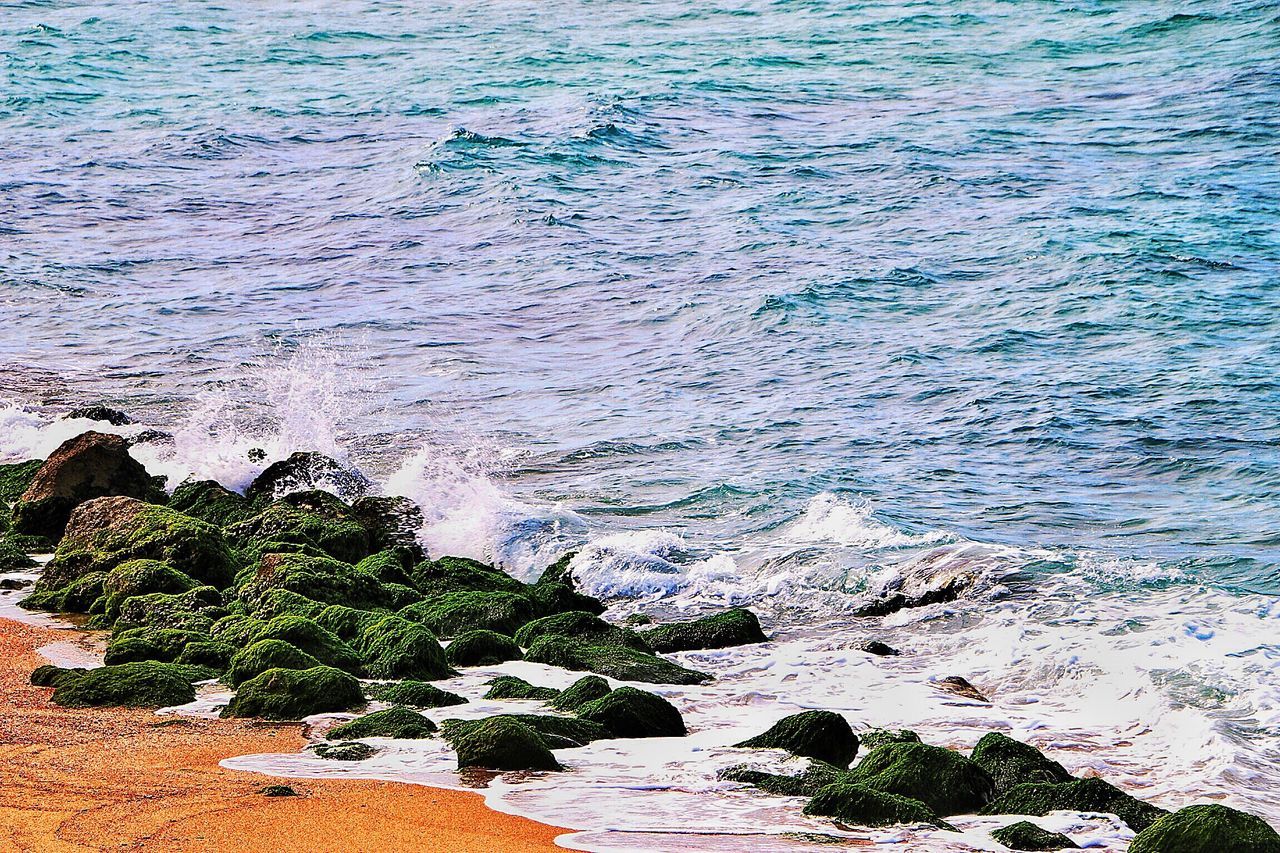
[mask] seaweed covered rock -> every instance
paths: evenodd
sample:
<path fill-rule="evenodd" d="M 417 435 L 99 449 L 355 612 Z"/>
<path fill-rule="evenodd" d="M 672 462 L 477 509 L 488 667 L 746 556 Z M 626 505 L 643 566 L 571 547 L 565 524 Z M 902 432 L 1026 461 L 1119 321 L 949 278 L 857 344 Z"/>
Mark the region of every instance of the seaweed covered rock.
<path fill-rule="evenodd" d="M 406 680 L 395 683 L 367 685 L 367 693 L 371 699 L 418 708 L 437 708 L 467 704 L 466 698 L 426 682 L 414 680 Z"/>
<path fill-rule="evenodd" d="M 355 643 L 364 662 L 366 671 L 370 677 L 380 679 L 407 678 L 425 680 L 444 678 L 455 674 L 445 658 L 444 651 L 436 637 L 423 626 L 394 615 L 389 615 L 368 625 Z"/>
<path fill-rule="evenodd" d="M 508 700 L 512 699 L 545 701 L 555 698 L 560 692 L 552 688 L 536 686 L 523 679 L 513 676 L 500 676 L 488 681 L 489 689 L 482 698 L 490 700 Z"/>
<path fill-rule="evenodd" d="M 104 614 L 112 620 L 118 617 L 121 605 L 129 597 L 151 593 L 162 593 L 175 594 L 187 592 L 203 585 L 198 581 L 167 563 L 149 559 L 138 559 L 122 563 L 109 571 L 103 582 Z"/>
<path fill-rule="evenodd" d="M 215 588 L 204 585 L 180 594 L 151 593 L 129 597 L 121 604 L 116 626 L 150 627 L 156 629 L 178 629 L 208 634 L 214 621 L 224 616 L 226 612 L 221 603 L 221 596 Z"/>
<path fill-rule="evenodd" d="M 1008 814 L 1042 816 L 1056 810 L 1109 813 L 1116 815 L 1132 829 L 1139 833 L 1168 812 L 1133 797 L 1100 778 L 1086 778 L 1063 783 L 1024 783 L 1015 786 L 998 797 L 978 813 L 984 815 Z"/>
<path fill-rule="evenodd" d="M 789 775 L 769 773 L 743 765 L 733 766 L 722 770 L 716 775 L 722 780 L 749 784 L 769 793 L 782 796 L 798 796 L 813 797 L 823 788 L 837 783 L 843 778 L 844 772 L 833 765 L 818 761 L 810 761 L 808 767 L 801 774 Z"/>
<path fill-rule="evenodd" d="M 1020 821 L 993 831 L 992 836 L 996 841 L 1013 850 L 1024 851 L 1056 851 L 1064 849 L 1079 849 L 1077 844 L 1065 835 L 1049 832 L 1028 821 Z"/>
<path fill-rule="evenodd" d="M 334 744 L 319 744 L 314 749 L 317 756 L 330 760 L 351 761 L 361 761 L 373 756 L 378 750 L 370 745 L 358 742 L 345 742 Z"/>
<path fill-rule="evenodd" d="M 509 717 L 500 716 L 483 719 L 476 725 L 462 728 L 453 736 L 446 730 L 446 737 L 457 752 L 459 769 L 475 767 L 506 771 L 519 770 L 543 770 L 552 771 L 562 769 L 543 739 L 534 729 Z"/>
<path fill-rule="evenodd" d="M 594 741 L 610 737 L 609 731 L 599 724 L 586 720 L 560 716 L 529 714 L 504 714 L 499 716 L 517 721 L 535 731 L 549 749 L 573 748 L 585 745 Z M 455 740 L 482 724 L 485 720 L 498 718 L 490 717 L 479 720 L 446 720 L 443 727 L 446 740 Z"/>
<path fill-rule="evenodd" d="M 493 665 L 512 660 L 519 660 L 522 656 L 521 648 L 508 636 L 489 630 L 473 630 L 458 635 L 445 649 L 446 659 L 452 666 L 459 667 Z"/>
<path fill-rule="evenodd" d="M 755 614 L 745 608 L 732 608 L 723 612 L 691 621 L 663 625 L 643 633 L 642 637 L 655 652 L 668 653 L 699 649 L 711 649 L 766 642 L 768 638 L 762 630 Z"/>
<path fill-rule="evenodd" d="M 1162 817 L 1140 832 L 1133 840 L 1129 848 L 1130 853 L 1217 853 L 1228 851 L 1232 853 L 1280 853 L 1280 834 L 1258 817 L 1218 804 L 1190 806 Z"/>
<path fill-rule="evenodd" d="M 251 502 L 246 498 L 224 487 L 212 480 L 186 481 L 175 489 L 168 502 L 170 507 L 187 515 L 218 527 L 227 527 L 252 517 L 256 512 Z"/>
<path fill-rule="evenodd" d="M 0 536 L 0 572 L 9 572 L 34 568 L 38 565 L 10 536 Z M 4 507 L 0 506 L 0 512 Z"/>
<path fill-rule="evenodd" d="M 179 629 L 131 629 L 119 633 L 113 637 L 105 652 L 104 662 L 109 665 L 148 660 L 162 662 L 175 662 L 189 643 L 208 640 L 208 636 L 201 632 Z"/>
<path fill-rule="evenodd" d="M 317 666 L 306 670 L 270 669 L 240 685 L 236 694 L 221 714 L 225 717 L 256 717 L 275 720 L 296 720 L 313 714 L 353 710 L 366 704 L 359 681 L 351 675 L 331 667 Z"/>
<path fill-rule="evenodd" d="M 223 679 L 231 686 L 235 687 L 271 669 L 307 670 L 322 665 L 316 658 L 286 641 L 278 639 L 262 639 L 233 654 Z"/>
<path fill-rule="evenodd" d="M 38 580 L 31 594 L 18 603 L 20 607 L 30 610 L 43 610 L 57 612 L 66 612 L 87 613 L 95 602 L 102 598 L 103 588 L 106 577 L 106 572 L 97 571 L 85 574 L 71 581 L 61 588 L 50 588 Z"/>
<path fill-rule="evenodd" d="M 36 459 L 18 463 L 0 464 L 0 503 L 7 504 L 13 504 L 26 492 L 35 476 L 45 461 Z"/>
<path fill-rule="evenodd" d="M 385 606 L 387 599 L 382 583 L 374 576 L 358 569 L 354 565 L 330 558 L 297 553 L 271 553 L 263 556 L 253 568 L 242 575 L 238 582 L 238 597 L 251 612 L 257 609 L 270 591 L 276 589 L 288 590 L 313 601 L 328 604 L 338 604 L 361 609 L 375 609 Z"/>
<path fill-rule="evenodd" d="M 585 704 L 608 695 L 611 691 L 611 687 L 605 679 L 599 676 L 590 675 L 580 678 L 549 701 L 550 706 L 563 711 L 575 711 Z"/>
<path fill-rule="evenodd" d="M 894 743 L 920 743 L 921 739 L 917 733 L 908 729 L 870 729 L 858 733 L 860 748 L 869 751 L 885 744 Z"/>
<path fill-rule="evenodd" d="M 514 635 L 516 642 L 524 648 L 532 647 L 540 639 L 555 636 L 567 637 L 600 645 L 615 645 L 649 653 L 654 651 L 641 636 L 635 632 L 611 624 L 591 613 L 583 611 L 569 611 L 539 618 L 523 625 Z"/>
<path fill-rule="evenodd" d="M 509 592 L 456 591 L 429 598 L 402 609 L 400 615 L 424 625 L 439 637 L 451 637 L 468 630 L 484 629 L 510 635 L 535 617 L 533 604 L 525 595 Z"/>
<path fill-rule="evenodd" d="M 525 660 L 577 671 L 592 672 L 618 680 L 659 684 L 695 685 L 712 680 L 712 675 L 688 669 L 651 653 L 611 642 L 597 642 L 559 635 L 547 635 L 537 640 L 526 650 Z"/>
<path fill-rule="evenodd" d="M 126 413 L 102 404 L 94 404 L 74 409 L 63 416 L 67 419 L 83 419 L 104 422 L 116 426 L 122 426 L 134 423 Z"/>
<path fill-rule="evenodd" d="M 356 564 L 357 568 L 372 575 L 384 584 L 395 584 L 412 588 L 413 583 L 408 570 L 412 567 L 413 563 L 405 548 L 395 548 L 376 551 Z"/>
<path fill-rule="evenodd" d="M 37 667 L 30 676 L 30 682 L 33 686 L 48 687 L 57 687 L 79 678 L 90 670 L 83 668 L 66 668 L 50 664 L 46 664 Z"/>
<path fill-rule="evenodd" d="M 363 610 L 338 604 L 326 606 L 312 617 L 317 624 L 330 631 L 348 643 L 356 641 L 365 629 L 391 614 L 384 611 Z"/>
<path fill-rule="evenodd" d="M 776 723 L 765 732 L 735 745 L 744 748 L 766 748 L 783 749 L 793 754 L 823 761 L 838 767 L 847 767 L 857 753 L 859 742 L 845 718 L 835 712 L 814 710 L 789 716 Z"/>
<path fill-rule="evenodd" d="M 287 459 L 274 462 L 254 479 L 246 491 L 246 497 L 255 501 L 272 500 L 299 491 L 321 490 L 333 493 L 345 501 L 357 500 L 367 494 L 371 486 L 370 481 L 359 472 L 345 466 L 330 457 L 315 451 L 292 453 Z"/>
<path fill-rule="evenodd" d="M 429 596 L 437 596 L 452 592 L 469 591 L 523 593 L 526 585 L 495 567 L 468 558 L 456 557 L 443 557 L 438 559 L 421 563 L 412 570 L 413 585 Z"/>
<path fill-rule="evenodd" d="M 113 666 L 106 666 L 88 670 L 80 677 L 60 682 L 52 695 L 53 703 L 67 707 L 87 707 L 108 706 L 157 708 L 185 704 L 194 700 L 195 692 L 192 682 L 200 676 L 193 668 L 168 663 L 146 662 L 134 662 Z"/>
<path fill-rule="evenodd" d="M 400 496 L 366 496 L 353 503 L 351 508 L 353 515 L 370 533 L 372 546 L 375 550 L 394 549 L 402 551 L 410 558 L 410 565 L 424 559 L 425 554 L 416 537 L 425 524 L 425 518 L 420 507 L 411 500 Z"/>
<path fill-rule="evenodd" d="M 213 640 L 192 641 L 185 645 L 174 662 L 180 664 L 205 667 L 215 671 L 221 672 L 227 669 L 236 650 L 228 644 Z"/>
<path fill-rule="evenodd" d="M 437 730 L 435 723 L 422 715 L 404 706 L 395 706 L 384 710 L 371 713 L 335 727 L 327 733 L 326 737 L 331 740 L 344 740 L 377 737 L 404 739 L 418 739 L 431 737 Z"/>
<path fill-rule="evenodd" d="M 260 513 L 226 528 L 227 537 L 237 546 L 243 548 L 257 542 L 284 542 L 312 546 L 338 560 L 356 564 L 371 552 L 371 538 L 369 532 L 353 515 L 349 507 L 333 495 L 322 491 L 305 491 L 290 494 L 266 506 Z"/>
<path fill-rule="evenodd" d="M 314 601 L 304 596 L 287 589 L 272 589 L 262 596 L 253 612 L 254 617 L 264 620 L 269 620 L 279 616 L 296 616 L 308 618 L 320 624 L 317 618 L 327 607 L 324 603 Z"/>
<path fill-rule="evenodd" d="M 124 496 L 152 502 L 162 502 L 165 496 L 142 465 L 129 455 L 127 442 L 119 436 L 90 431 L 68 440 L 58 447 L 39 468 L 13 506 L 13 526 L 19 532 L 59 540 L 74 509 L 87 501 L 110 496 Z"/>
<path fill-rule="evenodd" d="M 873 789 L 921 801 L 936 813 L 943 816 L 975 812 L 990 800 L 994 792 L 994 783 L 985 770 L 961 754 L 944 748 L 917 743 L 893 743 L 880 746 L 870 752 L 849 774 L 848 781 Z"/>
<path fill-rule="evenodd" d="M 847 824 L 874 827 L 902 824 L 929 824 L 945 829 L 954 829 L 946 823 L 926 804 L 918 800 L 870 788 L 860 784 L 838 783 L 821 789 L 804 807 L 804 814 L 830 817 Z"/>
<path fill-rule="evenodd" d="M 621 738 L 674 737 L 684 736 L 687 732 L 680 711 L 667 700 L 656 694 L 630 687 L 619 687 L 603 697 L 580 706 L 576 712 L 579 717 L 603 725 L 613 736 Z"/>
<path fill-rule="evenodd" d="M 269 639 L 283 640 L 310 655 L 323 664 L 356 674 L 362 671 L 361 657 L 354 649 L 332 633 L 305 617 L 287 615 L 273 618 L 265 622 L 252 636 L 253 641 Z"/>
<path fill-rule="evenodd" d="M 995 783 L 995 792 L 1000 795 L 1019 783 L 1035 782 L 1069 782 L 1073 778 L 1060 764 L 1047 758 L 1036 748 L 996 732 L 985 734 L 978 742 L 969 757 L 989 773 Z"/>

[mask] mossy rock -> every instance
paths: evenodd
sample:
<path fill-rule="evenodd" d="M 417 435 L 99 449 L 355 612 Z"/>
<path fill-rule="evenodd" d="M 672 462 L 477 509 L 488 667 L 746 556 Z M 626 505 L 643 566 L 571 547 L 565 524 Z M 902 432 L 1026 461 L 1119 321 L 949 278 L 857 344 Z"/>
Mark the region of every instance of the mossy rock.
<path fill-rule="evenodd" d="M 1129 853 L 1263 853 L 1280 853 L 1280 834 L 1259 817 L 1218 804 L 1190 806 L 1160 818 L 1139 833 L 1130 844 Z"/>
<path fill-rule="evenodd" d="M 37 567 L 38 563 L 33 559 L 9 536 L 0 536 L 0 572 L 14 572 Z M 0 513 L 3 513 L 3 505 L 0 505 Z"/>
<path fill-rule="evenodd" d="M 360 473 L 317 451 L 298 451 L 283 460 L 274 462 L 255 478 L 246 490 L 246 496 L 255 502 L 266 502 L 284 495 L 322 489 L 327 493 L 331 492 L 344 500 L 355 500 L 365 495 L 371 486 L 370 481 Z"/>
<path fill-rule="evenodd" d="M 423 680 L 445 678 L 456 674 L 448 664 L 443 649 L 435 636 L 424 626 L 393 615 L 388 615 L 366 627 L 356 644 L 369 676 L 378 679 L 409 678 Z"/>
<path fill-rule="evenodd" d="M 256 717 L 275 720 L 296 720 L 313 714 L 354 710 L 366 704 L 359 681 L 349 674 L 328 666 L 318 666 L 306 670 L 270 669 L 240 685 L 236 694 L 221 715 L 225 717 Z"/>
<path fill-rule="evenodd" d="M 752 785 L 768 793 L 783 796 L 796 796 L 813 797 L 823 788 L 838 783 L 843 779 L 844 771 L 830 764 L 818 761 L 811 761 L 805 771 L 796 775 L 786 775 L 769 773 L 743 765 L 726 768 L 717 774 L 719 779 Z"/>
<path fill-rule="evenodd" d="M 453 666 L 460 667 L 493 665 L 508 661 L 521 659 L 523 654 L 520 648 L 509 636 L 484 629 L 465 632 L 457 636 L 445 649 L 446 660 Z"/>
<path fill-rule="evenodd" d="M 316 490 L 288 494 L 272 503 L 256 515 L 226 528 L 227 536 L 233 544 L 243 547 L 254 542 L 289 542 L 314 546 L 335 559 L 356 564 L 371 552 L 371 538 L 368 530 L 355 519 L 349 507 L 334 495 Z"/>
<path fill-rule="evenodd" d="M 446 736 L 457 753 L 457 765 L 459 770 L 474 767 L 503 771 L 531 770 L 552 771 L 563 769 L 543 739 L 534 729 L 509 717 L 500 716 L 487 718 L 461 730 L 452 738 L 446 730 Z"/>
<path fill-rule="evenodd" d="M 167 502 L 170 507 L 187 515 L 221 528 L 230 526 L 253 517 L 256 513 L 254 506 L 248 499 L 225 488 L 213 480 L 183 482 L 175 489 Z"/>
<path fill-rule="evenodd" d="M 314 601 L 289 589 L 272 589 L 262 596 L 253 611 L 254 616 L 263 620 L 269 620 L 279 616 L 298 616 L 308 618 L 313 620 L 330 605 Z"/>
<path fill-rule="evenodd" d="M 587 671 L 619 680 L 660 684 L 695 685 L 713 680 L 710 675 L 685 668 L 654 654 L 611 643 L 599 643 L 558 635 L 550 635 L 538 639 L 525 653 L 525 660 L 559 667 L 575 671 Z"/>
<path fill-rule="evenodd" d="M 254 642 L 266 639 L 283 640 L 315 658 L 322 664 L 360 675 L 363 671 L 361 658 L 357 651 L 339 638 L 310 619 L 298 616 L 286 615 L 268 619 L 252 637 Z"/>
<path fill-rule="evenodd" d="M 944 821 L 925 803 L 918 800 L 871 788 L 861 784 L 837 783 L 821 789 L 804 807 L 804 814 L 830 817 L 849 825 L 876 827 L 903 824 L 927 824 L 950 830 L 955 829 Z"/>
<path fill-rule="evenodd" d="M 485 694 L 483 698 L 487 700 L 533 700 L 546 701 L 555 697 L 560 693 L 556 689 L 534 685 L 523 679 L 513 676 L 500 676 L 488 681 L 489 690 Z"/>
<path fill-rule="evenodd" d="M 120 564 L 107 573 L 103 583 L 102 593 L 105 597 L 105 615 L 112 620 L 118 617 L 121 605 L 128 597 L 151 593 L 179 594 L 200 587 L 201 583 L 167 563 L 149 559 L 138 559 Z"/>
<path fill-rule="evenodd" d="M 687 732 L 680 711 L 664 698 L 656 694 L 630 687 L 619 687 L 603 697 L 580 706 L 576 712 L 579 717 L 600 724 L 617 738 L 671 737 L 684 736 Z"/>
<path fill-rule="evenodd" d="M 325 607 L 313 617 L 315 622 L 349 643 L 356 642 L 365 629 L 389 615 L 386 611 L 371 611 L 336 604 Z"/>
<path fill-rule="evenodd" d="M 550 706 L 563 711 L 575 711 L 587 703 L 602 698 L 611 692 L 611 688 L 608 682 L 600 676 L 590 675 L 580 678 L 549 701 Z"/>
<path fill-rule="evenodd" d="M 313 601 L 329 604 L 338 604 L 363 609 L 375 609 L 385 606 L 387 599 L 380 580 L 350 564 L 327 557 L 318 557 L 301 554 L 272 553 L 266 555 L 251 569 L 245 572 L 237 582 L 239 599 L 252 611 L 256 610 L 267 594 L 276 589 L 288 590 Z"/>
<path fill-rule="evenodd" d="M 258 792 L 267 797 L 293 797 L 302 796 L 293 788 L 286 785 L 267 785 Z"/>
<path fill-rule="evenodd" d="M 107 573 L 99 571 L 86 574 L 60 588 L 50 589 L 38 580 L 31 594 L 18 603 L 23 609 L 59 612 L 88 613 L 95 602 L 102 598 Z"/>
<path fill-rule="evenodd" d="M 687 622 L 663 625 L 643 633 L 642 637 L 656 652 L 667 653 L 701 649 L 712 649 L 767 642 L 768 638 L 764 633 L 755 614 L 745 608 L 732 608 L 723 612 Z"/>
<path fill-rule="evenodd" d="M 554 636 L 567 637 L 582 641 L 589 641 L 597 645 L 615 645 L 649 653 L 654 651 L 641 636 L 635 632 L 611 624 L 591 613 L 583 611 L 571 611 L 543 617 L 527 623 L 514 634 L 515 641 L 524 648 L 529 648 L 541 639 Z"/>
<path fill-rule="evenodd" d="M 1064 849 L 1079 849 L 1077 844 L 1065 835 L 1050 832 L 1028 821 L 1021 821 L 995 830 L 992 834 L 994 840 L 1013 850 L 1024 851 L 1056 851 Z"/>
<path fill-rule="evenodd" d="M 195 692 L 192 682 L 196 673 L 195 669 L 168 663 L 146 662 L 134 662 L 113 666 L 105 666 L 86 671 L 82 676 L 60 683 L 52 695 L 52 703 L 66 707 L 97 707 L 106 706 L 159 708 L 186 704 L 194 700 Z"/>
<path fill-rule="evenodd" d="M 213 640 L 191 642 L 185 645 L 175 661 L 179 664 L 208 667 L 219 672 L 226 670 L 237 650 L 228 644 Z"/>
<path fill-rule="evenodd" d="M 251 616 L 240 614 L 236 614 L 223 617 L 215 621 L 209 631 L 210 636 L 216 640 L 227 643 L 237 648 L 242 648 L 250 644 L 254 636 L 265 625 L 264 621 Z"/>
<path fill-rule="evenodd" d="M 271 669 L 308 670 L 323 664 L 318 659 L 288 642 L 280 639 L 264 639 L 253 643 L 233 655 L 223 679 L 231 686 L 235 687 Z"/>
<path fill-rule="evenodd" d="M 24 462 L 7 464 L 0 464 L 0 502 L 12 505 L 26 492 L 39 469 L 44 464 L 44 460 L 29 460 Z"/>
<path fill-rule="evenodd" d="M 414 568 L 410 574 L 414 586 L 429 596 L 438 596 L 453 592 L 470 591 L 523 593 L 526 585 L 496 568 L 472 559 L 457 557 L 443 557 L 436 560 L 423 562 Z"/>
<path fill-rule="evenodd" d="M 1062 765 L 1047 758 L 1036 748 L 1008 737 L 1000 733 L 993 732 L 982 736 L 969 757 L 989 773 L 995 783 L 996 794 L 1001 794 L 1018 784 L 1036 782 L 1068 783 L 1072 778 Z"/>
<path fill-rule="evenodd" d="M 384 710 L 371 713 L 335 727 L 325 736 L 331 740 L 349 740 L 373 737 L 380 737 L 400 739 L 419 739 L 431 737 L 437 730 L 435 723 L 417 712 L 403 706 L 395 706 Z"/>
<path fill-rule="evenodd" d="M 149 627 L 155 629 L 179 629 L 208 634 L 214 622 L 226 614 L 221 602 L 221 595 L 214 587 L 204 586 L 180 594 L 152 593 L 129 597 L 121 603 L 116 625 L 122 627 Z"/>
<path fill-rule="evenodd" d="M 505 592 L 457 591 L 426 599 L 402 609 L 400 615 L 424 625 L 438 636 L 447 638 L 471 629 L 485 629 L 510 635 L 535 617 L 533 605 L 527 597 L 517 593 Z"/>
<path fill-rule="evenodd" d="M 858 733 L 860 748 L 866 751 L 870 751 L 882 745 L 892 743 L 918 743 L 922 742 L 918 734 L 910 729 L 869 729 Z"/>
<path fill-rule="evenodd" d="M 1014 786 L 983 808 L 978 814 L 987 815 L 1007 814 L 1041 816 L 1057 810 L 1106 813 L 1115 814 L 1132 829 L 1139 833 L 1165 815 L 1166 811 L 1129 795 L 1100 778 L 1087 778 L 1064 783 L 1025 783 Z"/>
<path fill-rule="evenodd" d="M 403 549 L 388 549 L 379 551 L 365 558 L 356 564 L 357 568 L 372 575 L 385 584 L 389 583 L 409 587 L 415 587 L 408 570 L 412 568 L 412 563 L 406 564 L 406 555 Z"/>
<path fill-rule="evenodd" d="M 451 742 L 467 734 L 487 720 L 501 717 L 514 720 L 535 730 L 549 749 L 576 748 L 611 736 L 610 732 L 599 724 L 586 720 L 562 716 L 527 714 L 507 714 L 475 720 L 465 720 L 451 719 L 444 722 L 442 729 L 445 738 Z"/>
<path fill-rule="evenodd" d="M 397 551 L 403 554 L 408 568 L 424 559 L 425 553 L 417 538 L 425 523 L 425 518 L 420 507 L 411 500 L 401 496 L 364 496 L 352 504 L 352 515 L 370 531 L 371 543 L 375 550 L 386 551 Z"/>
<path fill-rule="evenodd" d="M 209 640 L 208 635 L 201 632 L 178 629 L 132 629 L 118 633 L 108 645 L 104 655 L 104 664 L 111 665 L 140 661 L 176 662 L 188 643 Z"/>
<path fill-rule="evenodd" d="M 883 744 L 870 752 L 850 771 L 848 782 L 920 801 L 941 816 L 975 812 L 990 800 L 994 792 L 994 783 L 985 770 L 961 754 L 941 747 L 915 743 Z"/>
<path fill-rule="evenodd" d="M 406 680 L 395 683 L 367 685 L 366 690 L 371 699 L 417 708 L 438 708 L 467 704 L 468 700 L 460 695 L 447 691 L 426 682 L 414 680 Z"/>
<path fill-rule="evenodd" d="M 859 742 L 843 715 L 828 711 L 813 710 L 789 716 L 776 723 L 765 732 L 735 745 L 742 748 L 764 748 L 783 749 L 795 755 L 816 759 L 840 767 L 847 767 L 857 754 Z"/>
<path fill-rule="evenodd" d="M 599 599 L 582 593 L 563 583 L 539 583 L 527 586 L 525 592 L 533 602 L 538 615 L 550 615 L 563 612 L 586 612 L 597 615 L 604 612 L 605 606 Z"/>
<path fill-rule="evenodd" d="M 83 668 L 65 668 L 50 664 L 46 664 L 38 667 L 33 671 L 30 677 L 30 682 L 33 686 L 48 687 L 59 687 L 81 677 L 90 670 Z"/>
<path fill-rule="evenodd" d="M 319 744 L 314 749 L 315 754 L 324 759 L 344 761 L 361 761 L 370 758 L 379 751 L 370 745 L 358 742 L 345 742 L 336 744 Z"/>

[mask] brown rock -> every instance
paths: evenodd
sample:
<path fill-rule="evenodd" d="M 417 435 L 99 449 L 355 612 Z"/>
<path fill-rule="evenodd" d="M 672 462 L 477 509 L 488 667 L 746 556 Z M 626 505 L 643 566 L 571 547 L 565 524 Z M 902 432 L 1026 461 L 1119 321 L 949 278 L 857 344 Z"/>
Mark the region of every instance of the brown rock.
<path fill-rule="evenodd" d="M 959 676 L 949 676 L 940 680 L 937 685 L 940 689 L 962 697 L 988 703 L 991 701 L 967 680 Z"/>

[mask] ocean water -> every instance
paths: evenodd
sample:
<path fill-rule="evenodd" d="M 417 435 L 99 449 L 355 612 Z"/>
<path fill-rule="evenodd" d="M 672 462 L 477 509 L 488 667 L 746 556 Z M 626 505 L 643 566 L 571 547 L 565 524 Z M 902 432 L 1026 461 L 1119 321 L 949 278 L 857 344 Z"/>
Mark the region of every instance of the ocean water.
<path fill-rule="evenodd" d="M 193 473 L 243 487 L 257 470 L 245 452 L 318 448 L 344 458 L 427 509 L 423 541 L 433 553 L 472 554 L 527 576 L 572 547 L 580 580 L 626 612 L 679 616 L 729 602 L 751 603 L 778 637 L 769 647 L 686 657 L 723 677 L 712 688 L 672 692 L 699 733 L 668 751 L 587 753 L 571 779 L 502 781 L 489 791 L 496 805 L 595 831 L 592 850 L 627 844 L 598 831 L 830 829 L 800 816 L 797 803 L 745 795 L 713 780 L 733 736 L 801 707 L 834 707 L 862 724 L 911 726 L 958 747 L 997 727 L 1052 748 L 1069 769 L 1102 773 L 1169 808 L 1212 797 L 1280 820 L 1280 215 L 1280 8 L 1269 2 L 628 2 L 352 3 L 11 3 L 0 6 L 0 398 L 0 457 L 28 458 L 91 425 L 57 418 L 72 403 L 111 401 L 176 441 L 135 452 L 174 483 Z M 876 589 L 958 574 L 972 582 L 963 600 L 871 620 L 849 614 Z M 445 759 L 389 753 L 385 772 L 449 778 Z M 933 685 L 956 673 L 983 687 L 993 705 L 958 704 Z M 869 660 L 850 647 L 873 635 L 911 652 L 893 661 Z M 1121 851 L 1125 831 L 1095 821 L 1080 830 Z M 968 845 L 986 844 L 979 820 L 964 825 Z M 674 844 L 630 834 L 637 850 Z"/>

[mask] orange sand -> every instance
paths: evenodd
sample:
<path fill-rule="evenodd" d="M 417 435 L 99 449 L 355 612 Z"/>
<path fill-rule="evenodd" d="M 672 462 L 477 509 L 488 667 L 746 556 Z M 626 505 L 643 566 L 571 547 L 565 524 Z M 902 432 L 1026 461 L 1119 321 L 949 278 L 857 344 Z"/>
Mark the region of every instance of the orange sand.
<path fill-rule="evenodd" d="M 114 850 L 319 852 L 324 851 L 540 851 L 556 849 L 552 840 L 564 830 L 488 810 L 478 795 L 389 782 L 333 780 L 284 780 L 305 797 L 268 798 L 258 793 L 263 786 L 283 780 L 218 767 L 220 759 L 242 754 L 297 751 L 305 743 L 298 725 L 225 720 L 188 720 L 165 724 L 150 711 L 118 709 L 65 710 L 49 703 L 50 689 L 29 686 L 29 673 L 44 660 L 34 650 L 56 640 L 90 641 L 84 633 L 39 628 L 0 618 L 0 853 Z"/>

